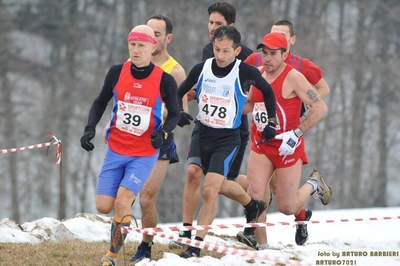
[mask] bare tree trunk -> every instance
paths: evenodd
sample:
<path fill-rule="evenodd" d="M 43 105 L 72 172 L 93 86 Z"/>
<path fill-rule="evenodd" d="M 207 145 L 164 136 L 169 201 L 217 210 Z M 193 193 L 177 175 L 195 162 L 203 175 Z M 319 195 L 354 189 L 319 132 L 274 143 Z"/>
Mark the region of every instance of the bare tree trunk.
<path fill-rule="evenodd" d="M 367 78 L 365 69 L 360 67 L 355 67 L 353 76 L 355 89 L 353 90 L 351 109 L 352 118 L 351 129 L 351 137 L 350 152 L 352 162 L 349 179 L 348 204 L 347 204 L 349 208 L 359 207 L 365 204 L 361 200 L 360 190 L 362 186 L 362 182 L 361 178 L 362 172 L 363 145 L 363 140 L 366 124 L 365 126 L 366 119 L 365 115 L 367 106 L 368 91 L 371 83 L 366 81 Z M 355 58 L 359 59 L 361 65 L 367 65 L 365 52 L 366 50 L 366 37 L 363 35 L 366 34 L 365 22 L 367 15 L 367 11 L 361 1 L 358 1 L 358 7 L 359 15 L 356 24 L 354 54 Z"/>
<path fill-rule="evenodd" d="M 5 142 L 7 146 L 6 148 L 16 148 L 16 132 L 15 128 L 16 124 L 15 119 L 16 119 L 12 97 L 15 91 L 12 85 L 9 81 L 8 75 L 11 71 L 10 66 L 11 61 L 15 55 L 13 54 L 14 50 L 10 46 L 10 41 L 7 37 L 8 30 L 12 30 L 12 24 L 10 23 L 11 15 L 4 9 L 2 1 L 0 4 L 0 62 L 1 60 L 0 68 L 0 79 L 1 85 L 0 90 L 2 94 L 1 99 L 1 107 L 4 111 L 3 118 L 4 118 L 3 135 L 6 140 Z M 3 171 L 8 174 L 11 187 L 11 191 L 9 196 L 11 199 L 12 217 L 16 222 L 20 222 L 20 209 L 18 175 L 17 171 L 18 165 L 17 154 L 0 155 L 1 156 L 7 156 L 8 161 L 7 166 L 8 171 Z"/>
<path fill-rule="evenodd" d="M 378 145 L 379 161 L 377 166 L 378 170 L 377 175 L 373 180 L 370 191 L 371 191 L 370 195 L 374 195 L 373 206 L 385 207 L 387 204 L 386 197 L 387 199 L 388 173 L 388 157 L 389 143 L 387 142 L 389 135 L 388 131 L 389 117 L 389 105 L 387 99 L 391 99 L 394 95 L 390 92 L 396 90 L 395 86 L 392 85 L 391 78 L 392 73 L 389 64 L 393 58 L 390 54 L 387 44 L 396 42 L 392 37 L 390 33 L 391 27 L 396 27 L 391 20 L 384 20 L 384 22 L 380 24 L 378 37 L 381 54 L 379 52 L 376 60 L 384 63 L 381 66 L 382 75 L 379 89 L 378 106 L 379 110 L 378 121 L 379 136 L 378 141 Z M 386 15 L 388 11 L 395 7 L 396 3 L 390 0 L 386 0 L 381 2 L 375 14 L 377 21 L 381 17 Z"/>
<path fill-rule="evenodd" d="M 16 141 L 15 126 L 15 115 L 14 108 L 11 97 L 13 91 L 9 84 L 6 74 L 3 74 L 2 85 L 3 90 L 2 97 L 3 104 L 6 106 L 7 112 L 5 112 L 5 118 L 4 116 L 6 122 L 5 135 L 7 139 L 7 143 L 12 146 L 6 148 L 13 148 L 17 147 Z M 17 161 L 18 155 L 14 153 L 8 155 L 9 162 L 8 164 L 9 170 L 9 174 L 11 186 L 11 193 L 12 213 L 13 213 L 12 217 L 16 222 L 20 222 L 20 212 L 19 189 L 20 185 L 18 181 L 18 176 L 17 171 L 18 165 Z"/>

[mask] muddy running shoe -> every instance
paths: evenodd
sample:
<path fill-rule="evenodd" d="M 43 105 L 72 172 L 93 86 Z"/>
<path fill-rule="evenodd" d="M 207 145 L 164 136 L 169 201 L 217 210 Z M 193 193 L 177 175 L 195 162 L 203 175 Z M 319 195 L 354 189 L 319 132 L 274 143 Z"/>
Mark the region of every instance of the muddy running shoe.
<path fill-rule="evenodd" d="M 331 201 L 332 197 L 332 193 L 331 189 L 325 182 L 322 175 L 318 170 L 314 170 L 310 175 L 307 181 L 308 183 L 317 185 L 317 189 L 310 195 L 314 195 L 315 198 L 319 198 L 321 201 L 323 205 L 328 205 Z"/>
<path fill-rule="evenodd" d="M 245 228 L 245 230 L 243 231 L 239 231 L 236 236 L 236 238 L 239 242 L 243 243 L 252 248 L 257 249 L 257 246 L 258 244 L 254 233 L 255 229 L 251 228 Z M 270 199 L 268 204 L 266 207 L 270 206 L 270 205 L 272 201 L 272 197 L 273 195 L 271 190 L 270 192 Z"/>
<path fill-rule="evenodd" d="M 264 201 L 258 200 L 254 200 L 255 208 L 251 208 L 253 209 L 251 212 L 245 209 L 244 213 L 245 213 L 247 223 L 256 223 L 258 219 L 259 216 L 266 210 L 267 206 Z M 245 232 L 251 233 L 250 232 L 254 234 L 254 232 L 255 228 L 247 228 L 248 231 Z"/>
<path fill-rule="evenodd" d="M 200 255 L 200 248 L 189 246 L 188 249 L 180 254 L 180 257 L 185 258 L 195 257 L 199 257 Z"/>
<path fill-rule="evenodd" d="M 258 218 L 261 214 L 262 212 L 266 210 L 267 206 L 264 201 L 258 200 L 254 200 L 254 204 L 256 205 L 253 211 L 252 212 L 248 212 L 247 210 L 244 211 L 246 218 L 247 223 L 252 223 L 257 222 Z"/>
<path fill-rule="evenodd" d="M 240 242 L 252 248 L 256 249 L 257 245 L 257 241 L 254 232 L 254 230 L 251 230 L 251 228 L 247 228 L 243 231 L 239 231 L 236 236 L 236 239 Z M 246 230 L 246 229 L 250 229 L 250 230 Z"/>
<path fill-rule="evenodd" d="M 116 264 L 116 259 L 108 256 L 103 256 L 101 260 L 102 266 L 115 266 Z"/>
<path fill-rule="evenodd" d="M 303 225 L 298 224 L 296 227 L 295 241 L 297 245 L 304 245 L 305 243 L 308 239 L 308 233 L 307 224 L 301 224 Z M 309 221 L 312 215 L 312 211 L 310 210 L 306 210 L 306 217 L 305 221 Z"/>
<path fill-rule="evenodd" d="M 169 244 L 169 249 L 179 249 L 187 247 L 187 245 L 178 241 L 170 241 Z M 180 231 L 179 234 L 179 236 L 183 238 L 185 237 L 190 239 L 191 237 L 191 231 Z"/>
<path fill-rule="evenodd" d="M 169 249 L 179 249 L 187 247 L 187 245 L 183 243 L 176 241 L 170 241 L 169 244 Z"/>
<path fill-rule="evenodd" d="M 147 250 L 145 247 L 139 246 L 136 253 L 130 260 L 130 262 L 135 264 L 143 260 L 144 259 L 148 258 L 149 260 L 151 257 L 151 251 Z"/>

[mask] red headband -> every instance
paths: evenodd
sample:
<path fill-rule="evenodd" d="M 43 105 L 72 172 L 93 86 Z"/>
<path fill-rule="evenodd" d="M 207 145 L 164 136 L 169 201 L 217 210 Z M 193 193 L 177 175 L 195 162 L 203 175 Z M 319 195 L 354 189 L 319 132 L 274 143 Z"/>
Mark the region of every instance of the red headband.
<path fill-rule="evenodd" d="M 149 42 L 153 44 L 156 44 L 158 40 L 149 35 L 144 33 L 136 32 L 130 32 L 130 34 L 128 36 L 127 41 L 138 41 Z"/>

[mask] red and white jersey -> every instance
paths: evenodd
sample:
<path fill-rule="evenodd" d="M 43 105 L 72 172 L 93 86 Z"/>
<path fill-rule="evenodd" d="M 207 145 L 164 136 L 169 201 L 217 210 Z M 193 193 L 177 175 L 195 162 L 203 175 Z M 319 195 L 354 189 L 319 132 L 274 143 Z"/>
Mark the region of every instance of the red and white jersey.
<path fill-rule="evenodd" d="M 163 117 L 164 103 L 161 97 L 160 91 L 160 87 L 163 70 L 155 65 L 152 73 L 146 79 L 135 79 L 131 73 L 131 62 L 125 62 L 123 66 L 117 83 L 113 90 L 113 99 L 114 103 L 111 117 L 110 132 L 108 140 L 109 147 L 115 152 L 123 155 L 134 156 L 146 156 L 153 155 L 158 151 L 152 147 L 150 135 L 155 131 L 159 129 L 163 122 Z"/>
<path fill-rule="evenodd" d="M 301 106 L 302 102 L 299 97 L 295 97 L 288 99 L 282 98 L 282 87 L 288 73 L 295 69 L 287 63 L 284 71 L 270 84 L 274 91 L 276 102 L 276 111 L 278 123 L 276 130 L 277 134 L 278 134 L 295 129 L 300 123 Z M 262 94 L 258 89 L 252 89 L 253 101 L 254 99 L 253 117 L 251 127 L 251 133 L 253 140 L 257 143 L 261 142 L 263 138 L 261 134 L 264 128 L 268 123 L 267 115 Z M 281 142 L 282 141 L 273 139 L 272 142 L 277 141 Z M 260 73 L 264 74 L 264 69 L 262 69 Z"/>

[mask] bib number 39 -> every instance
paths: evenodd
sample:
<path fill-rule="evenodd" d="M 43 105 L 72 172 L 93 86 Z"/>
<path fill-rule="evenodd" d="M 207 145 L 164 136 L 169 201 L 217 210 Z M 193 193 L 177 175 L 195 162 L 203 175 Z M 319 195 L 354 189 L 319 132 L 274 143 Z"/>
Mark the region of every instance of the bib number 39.
<path fill-rule="evenodd" d="M 128 125 L 139 126 L 141 122 L 141 117 L 138 115 L 133 115 L 129 113 L 124 113 L 124 117 L 125 117 L 123 121 L 124 124 Z"/>
<path fill-rule="evenodd" d="M 116 127 L 120 130 L 137 136 L 141 136 L 147 131 L 149 127 L 152 108 L 145 106 L 129 103 L 119 101 L 118 104 L 117 118 L 116 123 Z"/>

